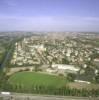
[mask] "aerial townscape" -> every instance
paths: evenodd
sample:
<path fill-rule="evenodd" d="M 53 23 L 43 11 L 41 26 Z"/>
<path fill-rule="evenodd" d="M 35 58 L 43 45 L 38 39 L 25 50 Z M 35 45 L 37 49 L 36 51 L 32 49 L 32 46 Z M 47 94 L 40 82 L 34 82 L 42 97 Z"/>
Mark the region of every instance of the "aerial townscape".
<path fill-rule="evenodd" d="M 0 100 L 99 100 L 99 0 L 0 0 Z"/>
<path fill-rule="evenodd" d="M 26 93 L 43 94 L 52 95 L 73 96 L 82 96 L 86 97 L 93 96 L 98 96 L 99 94 L 99 37 L 98 33 L 94 33 L 65 32 L 22 32 L 22 34 L 19 33 L 21 32 L 14 32 L 10 33 L 1 33 L 0 40 L 0 45 L 3 45 L 0 48 L 0 64 L 1 68 L 0 83 L 0 90 L 5 91 L 22 93 Z M 15 35 L 18 34 L 20 35 Z M 62 34 L 64 35 L 59 35 Z"/>

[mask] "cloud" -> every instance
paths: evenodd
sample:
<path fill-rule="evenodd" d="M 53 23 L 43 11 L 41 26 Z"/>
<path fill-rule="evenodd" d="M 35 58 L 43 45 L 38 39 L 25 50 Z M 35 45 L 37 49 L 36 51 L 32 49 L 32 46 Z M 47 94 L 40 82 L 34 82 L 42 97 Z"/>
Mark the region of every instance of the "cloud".
<path fill-rule="evenodd" d="M 41 30 L 45 31 L 43 30 L 48 31 L 74 31 L 72 30 L 77 31 L 77 30 L 82 31 L 99 31 L 98 27 L 99 25 L 98 21 L 96 24 L 96 20 L 98 20 L 98 18 L 92 17 L 82 17 L 76 16 L 78 17 L 74 16 L 75 17 L 71 16 L 12 16 L 0 15 L 0 30 L 34 30 L 43 31 Z"/>
<path fill-rule="evenodd" d="M 93 21 L 99 21 L 99 17 L 85 17 L 84 20 Z"/>
<path fill-rule="evenodd" d="M 0 16 L 0 25 L 1 27 L 0 28 L 3 29 L 4 29 L 5 26 L 5 29 L 12 29 L 17 30 L 15 29 L 20 30 L 46 30 L 51 29 L 56 27 L 56 23 L 55 25 L 56 22 L 52 19 L 54 18 L 47 16 L 32 17 L 17 16 Z"/>

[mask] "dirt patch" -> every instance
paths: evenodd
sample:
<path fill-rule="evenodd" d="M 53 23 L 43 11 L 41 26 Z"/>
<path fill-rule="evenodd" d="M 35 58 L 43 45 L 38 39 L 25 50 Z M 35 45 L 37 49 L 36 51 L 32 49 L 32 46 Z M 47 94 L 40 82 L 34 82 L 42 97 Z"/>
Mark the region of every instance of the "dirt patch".
<path fill-rule="evenodd" d="M 89 84 L 85 83 L 73 82 L 74 83 L 70 83 L 68 84 L 70 88 L 74 88 L 81 89 L 83 88 L 91 90 L 94 89 L 99 89 L 99 84 Z"/>

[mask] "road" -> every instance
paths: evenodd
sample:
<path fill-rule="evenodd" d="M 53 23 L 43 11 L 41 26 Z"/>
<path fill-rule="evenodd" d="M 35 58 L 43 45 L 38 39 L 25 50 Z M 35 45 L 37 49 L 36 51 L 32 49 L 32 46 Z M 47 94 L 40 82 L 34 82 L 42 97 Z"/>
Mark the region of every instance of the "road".
<path fill-rule="evenodd" d="M 46 95 L 48 96 L 44 95 L 36 95 L 22 94 L 12 94 L 10 95 L 0 95 L 0 100 L 99 100 L 99 98 L 95 98 L 81 97 L 76 97 L 62 96 L 50 96 Z"/>
<path fill-rule="evenodd" d="M 4 68 L 5 67 L 7 62 L 9 59 L 10 58 L 13 47 L 13 44 L 10 43 L 14 41 L 12 39 L 11 42 L 8 44 L 11 45 L 11 46 L 7 52 L 7 53 L 3 62 L 0 67 L 0 68 Z"/>

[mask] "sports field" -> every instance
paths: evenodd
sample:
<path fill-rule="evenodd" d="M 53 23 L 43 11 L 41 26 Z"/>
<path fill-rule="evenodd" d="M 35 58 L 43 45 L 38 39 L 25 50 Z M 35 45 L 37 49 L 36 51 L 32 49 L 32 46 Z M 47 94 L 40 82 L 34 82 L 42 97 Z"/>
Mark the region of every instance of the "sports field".
<path fill-rule="evenodd" d="M 14 74 L 9 78 L 8 82 L 9 80 L 9 84 L 10 83 L 14 85 L 20 84 L 24 86 L 25 87 L 30 87 L 34 85 L 40 85 L 41 87 L 41 85 L 45 86 L 60 87 L 65 86 L 67 82 L 66 80 L 67 79 L 61 76 L 56 76 L 45 74 L 33 72 L 19 72 Z"/>

